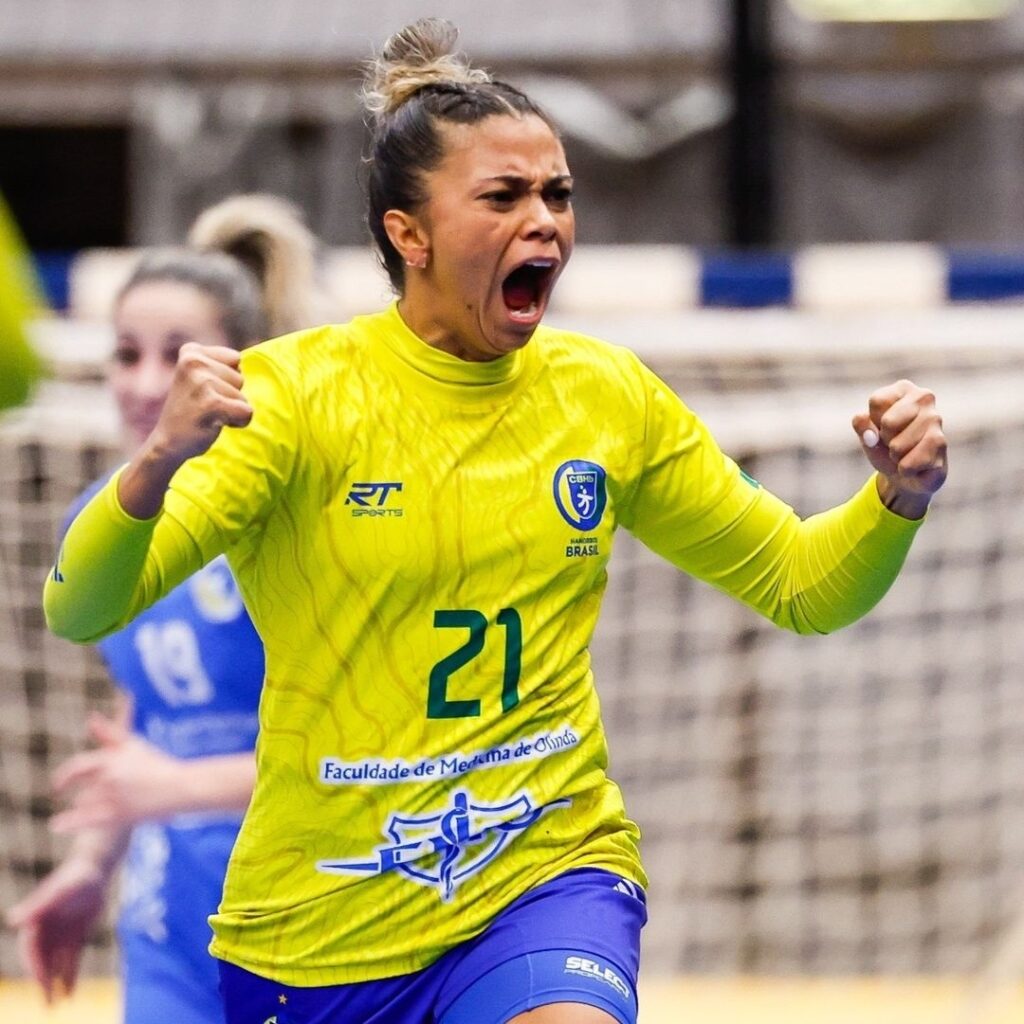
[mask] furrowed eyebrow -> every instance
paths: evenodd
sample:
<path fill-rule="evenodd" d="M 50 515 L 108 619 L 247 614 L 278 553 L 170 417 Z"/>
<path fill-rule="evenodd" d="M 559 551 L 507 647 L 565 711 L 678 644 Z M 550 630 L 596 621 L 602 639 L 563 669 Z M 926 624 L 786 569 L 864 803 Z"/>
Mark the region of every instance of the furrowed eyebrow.
<path fill-rule="evenodd" d="M 495 183 L 503 184 L 507 187 L 520 189 L 529 187 L 530 183 L 528 179 L 517 175 L 499 175 L 483 179 L 482 184 Z M 571 175 L 558 175 L 546 180 L 541 187 L 546 188 L 570 186 L 574 183 Z"/>

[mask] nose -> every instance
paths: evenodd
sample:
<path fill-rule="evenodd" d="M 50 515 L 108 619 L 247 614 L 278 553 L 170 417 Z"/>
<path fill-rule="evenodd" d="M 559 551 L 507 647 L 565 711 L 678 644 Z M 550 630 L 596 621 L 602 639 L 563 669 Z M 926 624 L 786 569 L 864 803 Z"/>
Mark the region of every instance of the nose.
<path fill-rule="evenodd" d="M 523 234 L 526 239 L 548 241 L 552 240 L 558 232 L 558 223 L 552 211 L 543 197 L 537 194 L 533 194 L 530 199 L 523 222 Z"/>
<path fill-rule="evenodd" d="M 139 363 L 134 379 L 135 390 L 139 398 L 152 401 L 163 401 L 169 389 L 170 381 L 173 371 L 157 358 L 144 359 Z"/>

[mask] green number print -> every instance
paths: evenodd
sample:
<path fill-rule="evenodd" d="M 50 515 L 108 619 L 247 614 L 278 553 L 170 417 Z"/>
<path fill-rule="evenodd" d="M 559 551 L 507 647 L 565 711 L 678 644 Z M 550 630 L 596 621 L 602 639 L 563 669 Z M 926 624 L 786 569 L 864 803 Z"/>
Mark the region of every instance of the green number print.
<path fill-rule="evenodd" d="M 506 630 L 505 658 L 502 694 L 502 713 L 508 712 L 519 704 L 518 686 L 521 673 L 522 639 L 522 626 L 520 614 L 514 608 L 506 608 L 499 612 L 496 622 Z"/>
<path fill-rule="evenodd" d="M 434 627 L 440 629 L 469 629 L 469 636 L 465 643 L 450 654 L 436 663 L 430 673 L 426 717 L 438 719 L 481 716 L 481 700 L 447 700 L 447 687 L 450 676 L 476 658 L 483 651 L 488 621 L 483 613 L 473 609 L 435 610 Z M 503 713 L 510 711 L 519 704 L 518 686 L 521 674 L 522 650 L 522 626 L 520 614 L 513 607 L 500 610 L 495 623 L 505 630 L 505 649 L 503 681 L 501 699 Z"/>

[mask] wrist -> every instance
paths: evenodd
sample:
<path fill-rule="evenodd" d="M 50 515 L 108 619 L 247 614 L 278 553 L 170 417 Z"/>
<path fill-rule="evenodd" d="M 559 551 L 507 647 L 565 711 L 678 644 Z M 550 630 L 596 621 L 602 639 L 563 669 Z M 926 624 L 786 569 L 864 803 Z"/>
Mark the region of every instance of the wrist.
<path fill-rule="evenodd" d="M 162 509 L 164 495 L 173 476 L 184 460 L 172 454 L 156 439 L 151 438 L 141 448 L 122 471 L 118 484 L 118 500 L 124 512 L 133 518 L 141 520 L 151 519 Z"/>
<path fill-rule="evenodd" d="M 126 849 L 130 833 L 128 829 L 117 827 L 104 828 L 94 827 L 77 833 L 65 861 L 79 863 L 81 869 L 95 874 L 97 878 L 104 881 L 109 880 L 123 856 Z"/>
<path fill-rule="evenodd" d="M 900 488 L 888 477 L 878 473 L 877 480 L 877 491 L 882 504 L 891 512 L 903 518 L 910 520 L 918 520 L 923 518 L 930 503 L 931 495 L 918 492 L 907 491 Z"/>

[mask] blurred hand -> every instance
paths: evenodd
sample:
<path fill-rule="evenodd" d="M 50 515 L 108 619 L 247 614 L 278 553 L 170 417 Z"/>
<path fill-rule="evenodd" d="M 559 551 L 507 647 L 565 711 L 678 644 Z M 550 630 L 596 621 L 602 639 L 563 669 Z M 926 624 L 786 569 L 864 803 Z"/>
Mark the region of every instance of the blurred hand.
<path fill-rule="evenodd" d="M 75 832 L 97 826 L 127 828 L 139 822 L 163 817 L 178 810 L 182 795 L 183 762 L 165 753 L 129 731 L 126 723 L 94 713 L 89 718 L 89 733 L 99 743 L 99 748 L 75 755 L 62 764 L 53 775 L 56 793 L 70 798 L 69 807 L 52 818 L 51 827 L 58 833 Z"/>
<path fill-rule="evenodd" d="M 873 392 L 868 401 L 868 412 L 855 415 L 852 421 L 868 460 L 879 473 L 879 493 L 884 504 L 893 511 L 907 518 L 916 519 L 924 515 L 931 497 L 942 487 L 947 475 L 947 444 L 933 393 L 905 379 Z"/>
<path fill-rule="evenodd" d="M 6 923 L 18 931 L 19 955 L 26 970 L 42 988 L 47 1004 L 73 992 L 77 979 L 83 947 L 90 932 L 102 913 L 110 874 L 89 857 L 71 855 L 43 880 L 26 898 L 7 912 Z"/>

